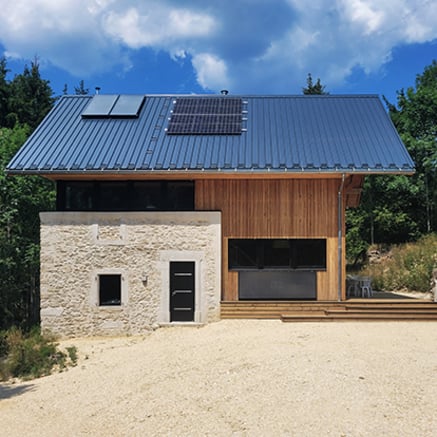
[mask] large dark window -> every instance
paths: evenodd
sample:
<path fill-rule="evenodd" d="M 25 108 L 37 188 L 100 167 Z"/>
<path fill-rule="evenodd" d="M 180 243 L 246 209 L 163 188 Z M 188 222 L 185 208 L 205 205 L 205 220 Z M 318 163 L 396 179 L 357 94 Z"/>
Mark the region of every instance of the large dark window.
<path fill-rule="evenodd" d="M 99 306 L 117 306 L 121 305 L 121 274 L 100 274 L 99 277 Z"/>
<path fill-rule="evenodd" d="M 297 269 L 320 270 L 326 269 L 326 239 L 230 239 L 228 242 L 229 266 L 229 270 L 266 269 Z"/>
<path fill-rule="evenodd" d="M 147 211 L 151 210 L 164 211 L 194 211 L 194 181 L 188 181 L 79 181 L 57 181 L 57 210 L 62 211 Z"/>
<path fill-rule="evenodd" d="M 94 203 L 94 184 L 91 182 L 77 182 L 70 184 L 62 185 L 63 208 L 61 209 L 68 210 L 91 210 L 95 209 L 96 205 Z M 59 194 L 60 183 L 57 184 L 58 190 L 58 201 L 60 193 Z"/>

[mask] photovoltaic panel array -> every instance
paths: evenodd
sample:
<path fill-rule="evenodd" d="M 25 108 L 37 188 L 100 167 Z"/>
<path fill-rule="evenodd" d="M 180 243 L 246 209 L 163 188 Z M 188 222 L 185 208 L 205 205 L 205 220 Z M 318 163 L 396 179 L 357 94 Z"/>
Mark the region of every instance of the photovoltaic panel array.
<path fill-rule="evenodd" d="M 167 134 L 180 135 L 190 135 L 194 134 L 203 135 L 234 135 L 241 134 L 242 128 L 242 107 L 243 103 L 241 98 L 225 97 L 203 98 L 205 97 L 186 97 L 176 99 L 167 129 Z"/>

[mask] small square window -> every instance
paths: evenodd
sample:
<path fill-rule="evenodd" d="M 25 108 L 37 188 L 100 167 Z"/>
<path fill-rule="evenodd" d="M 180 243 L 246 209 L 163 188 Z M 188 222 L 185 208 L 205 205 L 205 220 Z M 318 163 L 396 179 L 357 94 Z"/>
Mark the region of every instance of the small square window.
<path fill-rule="evenodd" d="M 121 306 L 121 274 L 99 274 L 99 306 Z"/>

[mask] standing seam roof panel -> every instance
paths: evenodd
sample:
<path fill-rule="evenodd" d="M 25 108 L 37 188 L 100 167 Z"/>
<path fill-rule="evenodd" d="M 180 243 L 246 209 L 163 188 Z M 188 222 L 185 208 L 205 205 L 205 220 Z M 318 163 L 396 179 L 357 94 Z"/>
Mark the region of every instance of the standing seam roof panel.
<path fill-rule="evenodd" d="M 241 96 L 245 112 L 244 131 L 236 135 L 166 135 L 166 130 L 174 96 L 146 96 L 138 118 L 82 118 L 82 113 L 92 96 L 63 96 L 34 133 L 11 161 L 7 169 L 11 173 L 35 173 L 48 174 L 62 171 L 111 173 L 120 171 L 147 172 L 153 170 L 191 170 L 257 172 L 301 172 L 305 171 L 332 172 L 355 171 L 372 172 L 413 172 L 414 165 L 377 96 Z M 207 98 L 226 98 L 226 96 L 211 96 Z"/>

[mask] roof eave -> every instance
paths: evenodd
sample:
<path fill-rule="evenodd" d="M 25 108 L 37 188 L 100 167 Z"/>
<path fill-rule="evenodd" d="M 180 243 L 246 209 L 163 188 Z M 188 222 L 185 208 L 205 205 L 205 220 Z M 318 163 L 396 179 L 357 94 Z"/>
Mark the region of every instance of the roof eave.
<path fill-rule="evenodd" d="M 344 168 L 330 169 L 305 169 L 307 168 L 294 169 L 287 168 L 281 169 L 231 169 L 227 168 L 207 169 L 174 169 L 160 170 L 150 169 L 126 170 L 122 169 L 118 170 L 54 170 L 50 171 L 33 169 L 11 170 L 7 170 L 7 175 L 38 175 L 52 179 L 81 177 L 85 176 L 90 177 L 136 177 L 159 176 L 164 178 L 170 175 L 182 177 L 186 176 L 199 177 L 251 177 L 255 176 L 262 177 L 269 177 L 318 176 L 335 177 L 343 174 L 367 176 L 368 175 L 412 175 L 416 172 L 414 168 L 382 168 L 375 169 L 371 168 L 365 169 Z"/>

